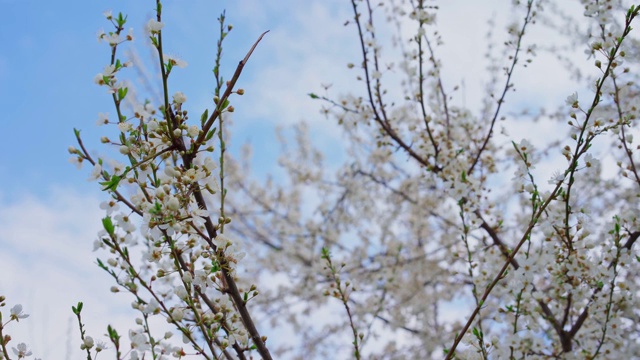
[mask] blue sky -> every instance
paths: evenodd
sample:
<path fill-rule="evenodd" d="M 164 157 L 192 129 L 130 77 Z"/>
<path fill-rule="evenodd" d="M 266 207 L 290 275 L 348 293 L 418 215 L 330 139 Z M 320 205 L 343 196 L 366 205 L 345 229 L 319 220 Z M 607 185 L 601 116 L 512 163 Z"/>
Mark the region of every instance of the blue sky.
<path fill-rule="evenodd" d="M 104 129 L 94 125 L 99 112 L 115 113 L 107 91 L 93 84 L 93 78 L 109 61 L 109 47 L 95 38 L 99 29 L 111 30 L 101 12 L 108 10 L 129 14 L 128 26 L 134 27 L 137 49 L 143 58 L 150 59 L 142 27 L 153 13 L 154 1 L 72 1 L 0 0 L 4 16 L 0 26 L 0 105 L 3 136 L 0 146 L 0 294 L 8 297 L 8 306 L 21 302 L 32 316 L 10 330 L 17 342 L 26 341 L 33 347 L 35 354 L 47 359 L 80 358 L 75 324 L 70 324 L 70 306 L 81 300 L 85 301 L 89 328 L 95 335 L 102 334 L 108 320 L 130 327 L 129 298 L 112 296 L 108 291 L 110 281 L 93 263 L 92 243 L 103 215 L 97 206 L 103 197 L 95 183 L 87 183 L 88 168 L 78 171 L 68 161 L 67 147 L 75 144 L 72 128 L 79 128 L 88 147 L 102 153 L 105 149 L 98 140 Z M 217 16 L 226 8 L 227 19 L 234 27 L 225 47 L 223 74 L 230 78 L 237 63 L 263 31 L 270 30 L 247 65 L 238 86 L 246 89 L 246 95 L 232 99 L 237 110 L 234 117 L 232 150 L 249 141 L 254 147 L 253 169 L 259 175 L 275 171 L 279 150 L 274 131 L 277 126 L 289 126 L 301 120 L 309 121 L 316 145 L 331 152 L 328 160 L 341 158 L 337 145 L 341 139 L 336 125 L 319 114 L 320 103 L 312 101 L 306 94 L 321 91 L 321 83 L 331 83 L 335 95 L 358 88 L 353 74 L 345 65 L 350 62 L 359 63 L 355 29 L 342 24 L 353 15 L 347 0 L 253 0 L 231 1 L 182 0 L 165 2 L 164 50 L 187 61 L 190 66 L 175 71 L 170 78 L 171 92 L 182 91 L 188 96 L 187 106 L 194 120 L 210 103 L 214 85 L 212 72 L 217 36 Z M 488 17 L 509 22 L 507 1 L 492 0 L 484 2 L 469 1 L 442 7 L 438 21 L 445 43 L 455 44 L 442 48 L 445 81 L 450 84 L 465 82 L 464 104 L 477 107 L 483 91 L 482 78 L 485 66 L 483 42 Z M 542 58 L 518 73 L 519 91 L 511 99 L 514 106 L 560 104 L 574 90 L 562 69 Z M 516 140 L 547 131 L 523 124 L 509 131 Z M 531 75 L 539 72 L 542 67 L 547 79 Z"/>
<path fill-rule="evenodd" d="M 0 33 L 6 34 L 0 54 L 0 101 L 4 114 L 2 121 L 6 136 L 0 144 L 0 167 L 2 194 L 9 199 L 24 192 L 46 195 L 50 186 L 71 184 L 81 191 L 91 191 L 93 186 L 80 181 L 85 176 L 73 172 L 67 164 L 66 148 L 75 143 L 72 128 L 82 129 L 84 136 L 95 145 L 99 129 L 95 125 L 98 112 L 112 111 L 113 107 L 105 90 L 93 84 L 92 79 L 108 63 L 109 47 L 97 42 L 95 35 L 100 28 L 111 30 L 101 14 L 105 9 L 129 13 L 128 26 L 133 27 L 140 56 L 148 60 L 150 56 L 142 30 L 143 25 L 152 13 L 152 1 L 72 1 L 61 7 L 57 2 L 26 1 L 4 1 L 6 19 L 0 25 Z M 299 44 L 303 41 L 296 29 L 302 19 L 291 13 L 286 17 L 267 14 L 287 14 L 288 2 L 272 2 L 265 4 L 256 1 L 230 2 L 189 1 L 189 5 L 165 4 L 166 33 L 165 40 L 167 51 L 187 60 L 190 66 L 174 73 L 171 80 L 173 91 L 180 90 L 188 94 L 191 104 L 207 105 L 213 91 L 213 78 L 211 74 L 217 37 L 217 16 L 227 7 L 227 23 L 236 24 L 225 46 L 226 73 L 229 78 L 237 63 L 262 31 L 271 30 L 246 68 L 239 85 L 254 82 L 276 62 L 302 63 L 300 49 L 282 44 L 284 33 Z M 269 112 L 258 112 L 248 115 L 238 112 L 240 129 L 271 136 L 273 120 L 258 121 Z M 336 22 L 345 17 L 347 8 L 335 9 L 337 1 L 327 1 L 322 5 L 326 16 Z M 275 81 L 271 86 L 274 90 L 291 87 L 287 82 L 278 81 L 277 74 L 267 73 Z M 237 100 L 256 101 L 256 92 L 248 89 L 247 97 Z M 301 92 L 295 102 L 312 102 Z M 317 90 L 320 77 L 317 83 L 308 83 L 309 91 Z M 256 139 L 256 135 L 248 134 L 241 140 Z M 299 73 L 299 65 L 290 70 Z"/>

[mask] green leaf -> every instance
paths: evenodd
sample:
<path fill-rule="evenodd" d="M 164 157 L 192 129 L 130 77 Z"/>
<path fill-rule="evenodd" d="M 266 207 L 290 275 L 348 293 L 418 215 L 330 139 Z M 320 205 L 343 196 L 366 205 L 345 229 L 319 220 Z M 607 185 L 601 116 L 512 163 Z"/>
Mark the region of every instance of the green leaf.
<path fill-rule="evenodd" d="M 162 208 L 160 203 L 156 201 L 153 208 L 149 210 L 151 214 L 156 215 L 158 215 L 162 213 Z"/>
<path fill-rule="evenodd" d="M 225 99 L 219 107 L 220 112 L 221 111 L 225 109 L 229 106 L 230 103 L 228 99 Z"/>
<path fill-rule="evenodd" d="M 208 132 L 206 136 L 205 141 L 207 141 L 211 139 L 215 134 L 216 132 L 216 128 L 214 128 Z"/>
<path fill-rule="evenodd" d="M 309 98 L 315 99 L 319 99 L 319 95 L 318 97 L 317 95 L 313 93 L 312 93 L 307 94 L 311 97 Z"/>
<path fill-rule="evenodd" d="M 107 270 L 109 270 L 99 258 L 98 257 L 97 262 L 98 265 L 101 269 L 109 271 Z"/>
<path fill-rule="evenodd" d="M 106 216 L 106 217 L 102 219 L 102 223 L 105 230 L 109 235 L 113 236 L 115 231 L 115 227 L 110 216 Z"/>
<path fill-rule="evenodd" d="M 116 190 L 117 186 L 118 186 L 121 179 L 121 177 L 116 175 L 112 175 L 109 179 L 108 181 L 100 182 L 99 184 L 104 186 L 103 191 L 112 190 Z"/>
<path fill-rule="evenodd" d="M 212 267 L 211 269 L 211 273 L 213 273 L 217 272 L 221 269 L 218 261 L 216 260 L 212 260 L 211 263 Z"/>
<path fill-rule="evenodd" d="M 108 329 L 107 327 L 109 337 L 112 341 L 117 342 L 120 338 L 120 337 L 116 330 L 110 325 L 108 325 Z"/>
<path fill-rule="evenodd" d="M 117 23 L 119 27 L 121 27 L 126 23 L 127 17 L 128 16 L 124 16 L 123 18 L 123 15 L 120 11 L 116 20 Z"/>
<path fill-rule="evenodd" d="M 72 310 L 75 315 L 79 315 L 83 307 L 83 303 L 82 302 L 78 302 L 77 306 L 72 306 Z"/>
<path fill-rule="evenodd" d="M 129 88 L 126 87 L 118 89 L 118 99 L 120 100 L 124 99 L 128 92 L 128 89 Z"/>
<path fill-rule="evenodd" d="M 205 109 L 205 110 L 202 115 L 201 118 L 201 124 L 203 127 L 208 118 L 208 109 Z"/>

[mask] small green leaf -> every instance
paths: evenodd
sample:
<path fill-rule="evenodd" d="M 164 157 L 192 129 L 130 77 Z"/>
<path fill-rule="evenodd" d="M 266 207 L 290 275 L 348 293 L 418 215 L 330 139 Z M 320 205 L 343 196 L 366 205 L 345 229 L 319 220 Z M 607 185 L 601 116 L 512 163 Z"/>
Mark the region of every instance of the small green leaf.
<path fill-rule="evenodd" d="M 228 99 L 225 99 L 219 107 L 220 112 L 221 111 L 225 109 L 229 106 L 230 103 Z"/>
<path fill-rule="evenodd" d="M 211 139 L 215 134 L 216 132 L 216 128 L 214 128 L 208 132 L 206 136 L 205 141 L 207 141 Z"/>
<path fill-rule="evenodd" d="M 97 262 L 98 265 L 101 269 L 109 271 L 108 270 L 108 269 L 100 259 L 98 257 Z"/>
<path fill-rule="evenodd" d="M 218 261 L 216 260 L 212 260 L 211 263 L 212 267 L 211 268 L 211 273 L 215 273 L 219 271 L 221 269 Z"/>
<path fill-rule="evenodd" d="M 315 99 L 319 99 L 319 95 L 318 97 L 317 95 L 313 93 L 312 93 L 307 94 L 311 97 L 309 98 Z"/>
<path fill-rule="evenodd" d="M 127 94 L 128 93 L 128 89 L 129 88 L 126 87 L 118 89 L 118 98 L 119 100 L 123 100 Z"/>
<path fill-rule="evenodd" d="M 120 337 L 116 330 L 110 325 L 108 325 L 108 329 L 107 327 L 109 337 L 112 341 L 117 342 L 120 338 Z"/>
<path fill-rule="evenodd" d="M 82 302 L 78 302 L 77 306 L 72 306 L 72 310 L 75 315 L 79 315 L 80 314 L 83 307 L 83 303 Z"/>
<path fill-rule="evenodd" d="M 109 235 L 113 236 L 115 231 L 115 227 L 110 216 L 106 216 L 106 217 L 102 219 L 102 223 L 105 230 Z"/>
<path fill-rule="evenodd" d="M 121 27 L 126 23 L 127 17 L 128 16 L 122 16 L 124 15 L 120 12 L 117 17 L 116 21 L 119 27 Z"/>
<path fill-rule="evenodd" d="M 208 118 L 208 109 L 205 109 L 205 110 L 202 115 L 201 118 L 201 124 L 203 127 Z"/>
<path fill-rule="evenodd" d="M 160 203 L 156 201 L 154 204 L 154 207 L 149 210 L 150 213 L 154 215 L 160 215 L 162 212 L 162 208 Z"/>
<path fill-rule="evenodd" d="M 111 190 L 115 190 L 119 184 L 121 177 L 116 175 L 112 175 L 109 179 L 108 181 L 100 182 L 99 184 L 104 186 L 103 191 Z"/>

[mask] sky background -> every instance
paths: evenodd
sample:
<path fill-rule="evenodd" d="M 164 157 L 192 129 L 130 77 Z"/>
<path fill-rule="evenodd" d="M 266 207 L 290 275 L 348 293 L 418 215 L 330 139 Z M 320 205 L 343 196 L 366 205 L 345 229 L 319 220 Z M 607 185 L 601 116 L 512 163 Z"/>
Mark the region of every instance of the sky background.
<path fill-rule="evenodd" d="M 110 279 L 94 263 L 97 254 L 92 252 L 92 244 L 104 215 L 97 205 L 105 198 L 95 183 L 87 182 L 88 166 L 79 171 L 68 162 L 67 148 L 75 143 L 72 128 L 80 128 L 86 145 L 95 152 L 106 151 L 98 141 L 105 128 L 94 125 L 100 112 L 115 113 L 108 93 L 93 83 L 93 77 L 109 63 L 109 46 L 96 40 L 98 29 L 112 30 L 102 14 L 106 9 L 129 14 L 128 27 L 134 27 L 138 54 L 147 60 L 151 57 L 142 28 L 153 13 L 154 1 L 72 1 L 0 0 L 4 15 L 0 27 L 0 99 L 2 138 L 0 142 L 0 295 L 7 296 L 7 309 L 19 302 L 31 316 L 8 329 L 13 336 L 12 346 L 27 341 L 36 355 L 45 359 L 81 359 L 77 329 L 70 307 L 83 300 L 89 334 L 102 335 L 108 322 L 124 329 L 131 327 L 129 297 L 109 293 Z M 223 74 L 229 79 L 239 61 L 262 32 L 270 30 L 253 54 L 238 84 L 247 94 L 231 100 L 237 110 L 234 116 L 232 151 L 249 141 L 254 148 L 253 168 L 257 177 L 276 170 L 279 148 L 274 129 L 307 120 L 317 146 L 331 150 L 328 160 L 341 158 L 336 146 L 342 140 L 337 126 L 318 112 L 322 104 L 307 97 L 308 92 L 322 93 L 322 84 L 332 84 L 332 95 L 359 90 L 355 72 L 347 69 L 347 62 L 359 63 L 356 28 L 342 26 L 352 16 L 349 0 L 251 0 L 227 1 L 183 0 L 165 2 L 163 38 L 166 52 L 187 60 L 189 67 L 172 72 L 170 94 L 180 90 L 188 96 L 187 106 L 194 120 L 206 107 L 210 107 L 215 82 L 211 73 L 218 33 L 217 17 L 223 9 L 234 28 L 225 45 Z M 489 18 L 495 19 L 499 33 L 510 20 L 510 1 L 471 1 L 442 2 L 437 22 L 446 45 L 438 50 L 445 67 L 442 74 L 446 85 L 465 84 L 456 103 L 479 109 L 486 65 L 484 58 Z M 575 89 L 564 70 L 549 57 L 542 56 L 526 69 L 517 70 L 518 91 L 511 96 L 508 109 L 515 111 L 532 106 L 559 106 Z M 508 130 L 514 140 L 547 136 L 553 130 L 522 122 Z M 131 69 L 118 77 L 138 77 Z M 532 40 L 547 36 L 533 31 Z"/>

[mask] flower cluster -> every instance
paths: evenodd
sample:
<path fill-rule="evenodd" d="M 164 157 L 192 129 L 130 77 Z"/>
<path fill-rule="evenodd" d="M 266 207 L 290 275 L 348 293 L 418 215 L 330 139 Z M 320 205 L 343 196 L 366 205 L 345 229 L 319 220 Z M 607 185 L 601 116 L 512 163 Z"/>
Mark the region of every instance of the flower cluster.
<path fill-rule="evenodd" d="M 22 305 L 16 303 L 9 311 L 8 319 L 3 317 L 2 311 L 0 311 L 0 360 L 7 359 L 11 359 L 13 354 L 17 359 L 21 359 L 29 357 L 33 354 L 31 350 L 29 350 L 28 345 L 24 343 L 19 343 L 13 346 L 10 343 L 12 339 L 10 335 L 7 334 L 8 325 L 12 322 L 18 323 L 21 319 L 25 319 L 29 317 L 29 314 L 24 313 Z M 0 308 L 6 306 L 6 297 L 0 295 Z"/>

